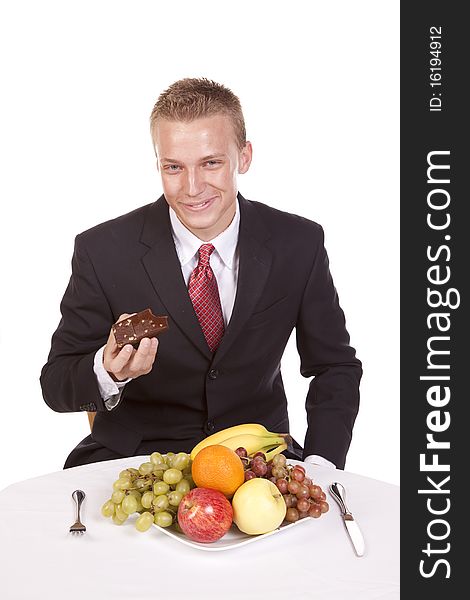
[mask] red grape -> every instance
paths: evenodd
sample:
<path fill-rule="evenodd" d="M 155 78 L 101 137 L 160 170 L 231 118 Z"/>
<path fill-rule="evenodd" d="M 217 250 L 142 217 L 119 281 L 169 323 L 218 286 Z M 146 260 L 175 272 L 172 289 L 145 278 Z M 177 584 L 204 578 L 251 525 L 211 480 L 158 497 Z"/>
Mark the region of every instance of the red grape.
<path fill-rule="evenodd" d="M 291 508 L 295 507 L 297 499 L 296 498 L 296 497 L 290 494 L 287 494 L 283 495 L 285 503 L 287 508 Z"/>
<path fill-rule="evenodd" d="M 288 484 L 288 490 L 293 494 L 297 494 L 300 488 L 300 483 L 294 480 L 290 480 Z"/>
<path fill-rule="evenodd" d="M 244 458 L 248 456 L 246 448 L 240 447 L 236 449 L 235 452 L 240 458 Z"/>
<path fill-rule="evenodd" d="M 259 457 L 263 459 L 264 462 L 266 459 L 266 457 L 264 453 L 260 451 L 259 451 L 255 453 L 252 458 L 255 459 Z"/>
<path fill-rule="evenodd" d="M 302 498 L 309 498 L 310 495 L 309 488 L 303 485 L 300 485 L 299 489 L 296 494 L 296 495 L 299 499 Z"/>
<path fill-rule="evenodd" d="M 256 474 L 252 471 L 250 470 L 246 470 L 244 476 L 246 481 L 256 478 Z"/>
<path fill-rule="evenodd" d="M 316 500 L 319 499 L 322 492 L 321 487 L 317 485 L 313 485 L 309 487 L 309 492 L 311 497 Z"/>
<path fill-rule="evenodd" d="M 295 467 L 292 472 L 291 477 L 295 480 L 302 483 L 305 478 L 305 473 L 301 470 L 296 467 Z"/>
<path fill-rule="evenodd" d="M 253 461 L 251 469 L 254 474 L 258 477 L 263 477 L 267 472 L 267 466 L 265 462 L 261 459 L 259 460 L 255 460 Z"/>
<path fill-rule="evenodd" d="M 315 504 L 312 504 L 308 512 L 308 515 L 311 517 L 316 518 L 320 517 L 322 513 L 321 512 L 320 506 L 318 504 L 314 503 Z"/>
<path fill-rule="evenodd" d="M 299 518 L 299 513 L 296 508 L 288 508 L 286 513 L 285 520 L 289 522 L 296 522 Z"/>
<path fill-rule="evenodd" d="M 318 518 L 330 509 L 326 499 L 326 495 L 320 486 L 313 483 L 311 477 L 307 477 L 305 469 L 302 465 L 291 465 L 286 463 L 284 467 L 278 454 L 273 460 L 267 463 L 268 469 L 272 471 L 273 476 L 269 479 L 274 482 L 283 496 L 287 508 L 285 520 L 287 522 L 293 523 L 300 519 L 308 517 Z M 256 461 L 261 460 L 258 458 L 253 460 L 252 465 Z"/>
<path fill-rule="evenodd" d="M 310 507 L 310 505 L 309 501 L 305 498 L 300 498 L 302 499 L 298 499 L 296 507 L 300 513 L 307 513 Z"/>

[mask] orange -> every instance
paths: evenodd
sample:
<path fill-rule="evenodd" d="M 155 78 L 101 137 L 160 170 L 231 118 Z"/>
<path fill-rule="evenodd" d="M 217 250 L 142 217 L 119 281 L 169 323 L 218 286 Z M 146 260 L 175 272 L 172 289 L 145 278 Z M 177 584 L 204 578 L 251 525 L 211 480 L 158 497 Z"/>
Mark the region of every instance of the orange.
<path fill-rule="evenodd" d="M 221 445 L 211 445 L 200 450 L 194 459 L 192 465 L 192 477 L 197 487 L 211 488 L 220 491 L 229 499 L 244 482 L 244 466 L 239 456 L 231 449 Z"/>

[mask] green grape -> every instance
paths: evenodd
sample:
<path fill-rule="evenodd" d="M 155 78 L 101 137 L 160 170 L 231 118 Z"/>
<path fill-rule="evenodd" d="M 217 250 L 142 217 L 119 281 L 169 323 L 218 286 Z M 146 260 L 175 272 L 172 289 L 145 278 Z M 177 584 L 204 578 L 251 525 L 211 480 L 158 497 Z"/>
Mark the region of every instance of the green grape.
<path fill-rule="evenodd" d="M 120 490 L 125 490 L 132 486 L 129 478 L 120 478 L 114 482 L 113 486 L 113 490 L 117 491 Z"/>
<path fill-rule="evenodd" d="M 149 512 L 143 512 L 136 520 L 135 525 L 136 529 L 141 532 L 147 531 L 152 525 L 154 521 L 154 516 Z"/>
<path fill-rule="evenodd" d="M 173 526 L 174 526 L 175 531 L 179 533 L 184 534 L 184 533 L 179 524 L 177 520 L 176 520 Z"/>
<path fill-rule="evenodd" d="M 280 479 L 284 477 L 284 469 L 281 467 L 273 467 L 272 470 L 272 476 L 275 477 L 277 478 L 275 479 Z"/>
<path fill-rule="evenodd" d="M 163 477 L 163 481 L 171 485 L 177 484 L 177 483 L 183 479 L 183 475 L 181 471 L 175 468 L 171 468 L 164 472 Z"/>
<path fill-rule="evenodd" d="M 122 490 L 116 490 L 118 491 L 114 491 L 111 497 L 111 500 L 116 504 L 120 504 L 124 498 L 125 496 L 125 492 Z"/>
<path fill-rule="evenodd" d="M 171 491 L 168 495 L 168 500 L 170 505 L 173 506 L 177 507 L 180 503 L 182 499 L 183 495 L 181 492 L 177 491 Z"/>
<path fill-rule="evenodd" d="M 154 468 L 154 471 L 158 471 L 160 475 L 160 479 L 162 479 L 163 475 L 164 472 L 170 468 L 169 464 L 163 463 Z"/>
<path fill-rule="evenodd" d="M 154 497 L 154 493 L 151 491 L 146 491 L 142 496 L 141 503 L 142 507 L 148 509 L 152 506 L 152 504 Z"/>
<path fill-rule="evenodd" d="M 137 511 L 138 505 L 138 503 L 135 497 L 131 495 L 127 495 L 123 500 L 121 504 L 122 509 L 125 514 L 130 515 Z"/>
<path fill-rule="evenodd" d="M 152 471 L 155 465 L 151 462 L 144 462 L 146 463 L 142 463 L 139 467 L 139 473 L 142 475 L 148 475 L 153 472 Z"/>
<path fill-rule="evenodd" d="M 120 472 L 119 477 L 119 479 L 132 479 L 134 476 L 136 471 L 138 475 L 138 471 L 135 469 L 128 468 Z"/>
<path fill-rule="evenodd" d="M 116 505 L 115 510 L 115 515 L 116 519 L 123 522 L 127 520 L 128 516 L 128 514 L 123 511 L 121 503 L 120 505 Z"/>
<path fill-rule="evenodd" d="M 156 511 L 162 511 L 166 510 L 169 506 L 169 501 L 167 496 L 165 495 L 160 495 L 155 497 L 152 503 L 155 510 Z"/>
<path fill-rule="evenodd" d="M 115 505 L 113 501 L 111 500 L 107 500 L 103 505 L 101 509 L 101 512 L 104 517 L 111 517 L 114 515 L 115 511 Z"/>
<path fill-rule="evenodd" d="M 135 497 L 138 502 L 141 501 L 141 493 L 137 490 L 130 490 L 128 493 L 128 495 L 131 495 Z"/>
<path fill-rule="evenodd" d="M 134 483 L 134 487 L 138 489 L 136 490 L 144 491 L 144 487 L 145 488 L 151 484 L 150 480 L 146 478 L 137 478 Z"/>
<path fill-rule="evenodd" d="M 117 525 L 122 525 L 124 522 L 124 520 L 119 519 L 115 513 L 112 518 L 113 523 Z"/>
<path fill-rule="evenodd" d="M 171 513 L 164 511 L 163 512 L 159 512 L 155 514 L 154 520 L 155 524 L 161 527 L 167 527 L 171 525 L 173 521 L 173 517 Z"/>
<path fill-rule="evenodd" d="M 181 481 L 176 484 L 175 491 L 180 492 L 183 496 L 186 494 L 190 491 L 190 482 L 186 479 L 182 479 Z"/>
<path fill-rule="evenodd" d="M 195 484 L 191 474 L 186 474 L 185 477 L 189 484 L 191 489 L 195 487 Z"/>
<path fill-rule="evenodd" d="M 158 452 L 153 452 L 150 456 L 150 460 L 154 466 L 164 462 L 164 460 L 162 454 Z"/>
<path fill-rule="evenodd" d="M 276 467 L 284 467 L 286 464 L 286 457 L 282 454 L 278 454 L 272 458 L 272 465 Z"/>
<path fill-rule="evenodd" d="M 183 452 L 179 452 L 181 453 L 176 454 L 172 462 L 172 467 L 182 471 L 189 466 L 190 459 L 189 455 Z"/>
<path fill-rule="evenodd" d="M 167 494 L 170 490 L 170 486 L 166 482 L 162 481 L 159 481 L 153 484 L 153 491 L 155 495 Z"/>
<path fill-rule="evenodd" d="M 166 464 L 170 467 L 172 467 L 172 462 L 175 455 L 176 454 L 172 452 L 168 452 L 165 456 L 164 454 L 164 460 Z"/>

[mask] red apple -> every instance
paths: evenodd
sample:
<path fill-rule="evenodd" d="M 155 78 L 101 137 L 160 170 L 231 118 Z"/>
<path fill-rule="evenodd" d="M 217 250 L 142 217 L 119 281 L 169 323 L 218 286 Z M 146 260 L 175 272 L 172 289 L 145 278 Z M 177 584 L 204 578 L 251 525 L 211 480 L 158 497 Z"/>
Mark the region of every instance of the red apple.
<path fill-rule="evenodd" d="M 179 505 L 177 517 L 179 525 L 184 534 L 194 541 L 205 543 L 213 542 L 221 538 L 231 527 L 233 516 L 232 506 L 225 496 L 219 491 L 206 488 L 194 488 L 184 496 Z"/>

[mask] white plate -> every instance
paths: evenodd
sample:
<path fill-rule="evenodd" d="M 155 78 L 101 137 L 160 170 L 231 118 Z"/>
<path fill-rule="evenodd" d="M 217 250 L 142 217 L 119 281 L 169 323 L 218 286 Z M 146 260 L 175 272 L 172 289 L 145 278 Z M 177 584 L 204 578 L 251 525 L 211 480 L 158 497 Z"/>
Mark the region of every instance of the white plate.
<path fill-rule="evenodd" d="M 231 528 L 221 539 L 211 543 L 201 543 L 190 540 L 187 536 L 170 528 L 163 528 L 156 525 L 153 526 L 166 535 L 186 545 L 205 551 L 218 551 L 227 550 L 245 545 L 262 539 L 274 535 L 305 522 L 311 521 L 312 517 L 306 517 L 293 523 L 285 523 L 275 530 L 264 534 L 256 535 L 249 535 L 242 532 L 233 524 Z"/>

